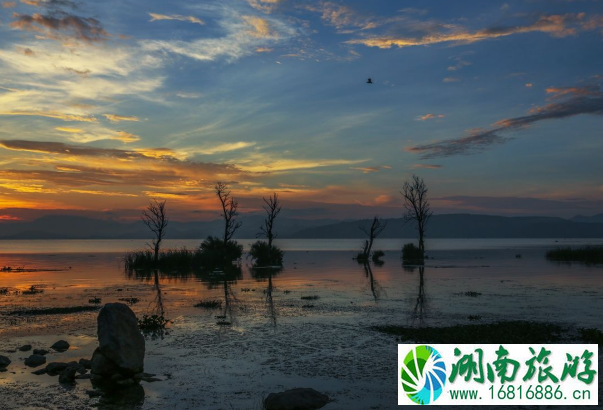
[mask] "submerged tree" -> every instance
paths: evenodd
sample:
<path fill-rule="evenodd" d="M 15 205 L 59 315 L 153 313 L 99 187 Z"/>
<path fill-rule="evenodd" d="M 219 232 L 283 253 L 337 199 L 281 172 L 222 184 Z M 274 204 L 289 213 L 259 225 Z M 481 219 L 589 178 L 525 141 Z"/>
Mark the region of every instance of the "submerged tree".
<path fill-rule="evenodd" d="M 367 261 L 369 260 L 374 241 L 383 231 L 386 227 L 387 223 L 377 216 L 375 216 L 371 224 L 370 228 L 362 227 L 358 227 L 369 237 L 365 241 L 362 254 L 358 255 L 358 259 L 363 261 Z"/>
<path fill-rule="evenodd" d="M 272 243 L 276 236 L 273 231 L 275 219 L 278 216 L 282 209 L 277 192 L 267 198 L 263 197 L 265 204 L 263 207 L 267 215 L 266 220 L 265 218 L 264 223 L 260 228 L 260 232 L 257 237 L 263 236 L 267 239 L 269 248 L 272 248 Z"/>
<path fill-rule="evenodd" d="M 232 196 L 226 184 L 222 182 L 217 182 L 214 189 L 216 194 L 220 200 L 222 211 L 221 215 L 224 220 L 224 229 L 223 242 L 225 247 L 232 238 L 237 230 L 241 227 L 242 223 L 235 220 L 238 215 L 238 203 Z"/>
<path fill-rule="evenodd" d="M 260 226 L 260 231 L 256 237 L 264 237 L 268 240 L 265 242 L 260 240 L 255 242 L 250 249 L 249 256 L 254 260 L 256 265 L 260 266 L 277 265 L 282 265 L 283 251 L 272 243 L 277 236 L 274 232 L 274 227 L 275 221 L 282 209 L 277 193 L 272 195 L 263 199 L 265 203 L 263 207 L 266 213 L 266 218 L 262 226 Z"/>
<path fill-rule="evenodd" d="M 146 226 L 150 229 L 155 236 L 152 242 L 151 247 L 154 253 L 154 265 L 157 266 L 159 256 L 160 246 L 163 239 L 164 238 L 169 221 L 166 212 L 166 201 L 158 202 L 155 198 L 142 213 L 142 220 Z"/>
<path fill-rule="evenodd" d="M 425 250 L 424 239 L 428 221 L 432 215 L 429 202 L 427 198 L 428 189 L 423 179 L 416 175 L 413 175 L 410 181 L 405 181 L 401 193 L 404 198 L 405 215 L 403 216 L 405 223 L 411 221 L 415 221 L 419 237 L 419 249 L 422 256 Z"/>

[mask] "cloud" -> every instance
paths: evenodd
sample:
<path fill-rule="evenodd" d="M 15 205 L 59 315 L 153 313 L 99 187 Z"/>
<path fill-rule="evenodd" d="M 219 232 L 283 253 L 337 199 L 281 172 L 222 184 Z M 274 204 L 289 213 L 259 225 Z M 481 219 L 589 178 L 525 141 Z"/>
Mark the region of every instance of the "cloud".
<path fill-rule="evenodd" d="M 76 9 L 77 5 L 74 1 L 66 0 L 20 0 L 21 3 L 36 7 L 55 8 L 59 8 L 63 7 Z"/>
<path fill-rule="evenodd" d="M 584 24 L 586 15 L 582 13 L 576 14 L 552 15 L 541 15 L 533 23 L 524 25 L 492 27 L 474 31 L 455 25 L 441 25 L 435 24 L 427 33 L 415 36 L 381 35 L 349 40 L 348 44 L 361 44 L 366 46 L 387 49 L 394 47 L 398 48 L 429 45 L 443 43 L 451 43 L 455 45 L 466 44 L 524 33 L 541 32 L 557 37 L 564 37 L 577 34 L 581 30 L 593 29 L 593 27 Z"/>
<path fill-rule="evenodd" d="M 598 86 L 586 86 L 582 87 L 572 87 L 548 88 L 546 93 L 553 94 L 549 103 L 543 106 L 533 108 L 524 116 L 499 120 L 488 129 L 475 129 L 470 131 L 468 136 L 456 139 L 448 140 L 407 148 L 405 151 L 420 154 L 423 159 L 471 154 L 482 151 L 493 145 L 508 141 L 512 137 L 506 137 L 500 134 L 507 132 L 517 130 L 528 127 L 535 123 L 547 120 L 567 118 L 582 114 L 603 115 L 603 92 Z"/>
<path fill-rule="evenodd" d="M 2 8 L 15 8 L 17 4 L 16 2 L 12 1 L 4 1 L 0 3 Z"/>
<path fill-rule="evenodd" d="M 188 150 L 184 149 L 183 151 L 190 154 L 197 154 L 210 155 L 220 153 L 233 151 L 252 147 L 257 144 L 254 142 L 242 142 L 228 143 L 220 144 L 205 148 L 201 148 L 191 149 Z"/>
<path fill-rule="evenodd" d="M 443 118 L 446 116 L 442 114 L 434 114 L 430 113 L 422 116 L 418 116 L 416 119 L 420 121 L 425 121 L 430 119 Z"/>
<path fill-rule="evenodd" d="M 460 80 L 459 78 L 453 77 L 447 77 L 443 79 L 442 82 L 447 83 L 459 82 Z"/>
<path fill-rule="evenodd" d="M 205 23 L 204 21 L 198 18 L 193 16 L 173 15 L 167 15 L 152 13 L 148 13 L 151 17 L 151 22 L 163 20 L 171 20 L 186 21 L 197 24 L 204 25 Z"/>
<path fill-rule="evenodd" d="M 427 164 L 413 164 L 411 167 L 411 168 L 416 169 L 439 169 L 443 167 L 441 165 Z"/>
<path fill-rule="evenodd" d="M 525 87 L 529 88 L 533 87 L 533 84 L 531 83 L 527 83 L 526 82 Z"/>
<path fill-rule="evenodd" d="M 270 13 L 277 7 L 279 3 L 283 1 L 284 0 L 248 0 L 248 3 L 254 8 L 258 10 L 262 11 L 266 13 Z"/>
<path fill-rule="evenodd" d="M 84 133 L 85 131 L 81 129 L 77 128 L 65 127 L 55 127 L 56 130 L 64 132 L 73 133 Z"/>
<path fill-rule="evenodd" d="M 117 123 L 123 121 L 129 121 L 136 122 L 140 121 L 138 117 L 134 116 L 122 116 L 114 114 L 103 114 L 104 117 L 108 120 L 113 123 Z"/>
<path fill-rule="evenodd" d="M 87 18 L 66 14 L 62 14 L 56 17 L 37 13 L 31 15 L 14 13 L 13 17 L 14 21 L 10 23 L 10 27 L 20 30 L 30 31 L 44 33 L 48 38 L 60 40 L 69 39 L 73 39 L 88 42 L 96 42 L 106 40 L 109 36 L 98 19 L 92 18 Z"/>
<path fill-rule="evenodd" d="M 50 111 L 46 112 L 34 111 L 7 111 L 3 112 L 0 112 L 0 116 L 38 116 L 57 119 L 60 119 L 64 121 L 96 122 L 98 120 L 93 116 L 86 116 L 71 114 L 62 113 Z"/>
<path fill-rule="evenodd" d="M 284 41 L 292 37 L 296 32 L 288 22 L 271 17 L 262 17 L 238 14 L 235 10 L 229 10 L 228 14 L 224 12 L 221 18 L 217 20 L 218 25 L 222 28 L 225 36 L 211 38 L 205 37 L 187 41 L 181 40 L 145 40 L 140 42 L 143 49 L 148 52 L 166 52 L 183 55 L 201 61 L 214 61 L 218 59 L 224 59 L 231 62 L 248 55 L 254 54 L 258 48 L 270 48 L 274 44 L 280 41 Z"/>
<path fill-rule="evenodd" d="M 378 172 L 382 169 L 391 169 L 391 167 L 389 166 L 373 166 L 369 167 L 350 167 L 351 170 L 355 170 L 362 171 L 363 174 L 368 174 Z"/>

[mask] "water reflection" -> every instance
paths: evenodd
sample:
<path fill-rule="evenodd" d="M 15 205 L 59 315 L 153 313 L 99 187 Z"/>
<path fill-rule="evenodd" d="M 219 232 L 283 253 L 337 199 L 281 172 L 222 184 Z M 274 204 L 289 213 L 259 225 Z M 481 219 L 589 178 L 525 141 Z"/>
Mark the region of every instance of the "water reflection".
<path fill-rule="evenodd" d="M 424 276 L 424 266 L 421 266 L 418 268 L 419 272 L 419 281 L 418 294 L 415 305 L 413 311 L 413 315 L 412 320 L 413 324 L 418 322 L 419 326 L 423 326 L 425 317 L 426 303 L 425 285 Z"/>
<path fill-rule="evenodd" d="M 264 290 L 265 300 L 268 312 L 268 316 L 270 319 L 272 326 L 276 327 L 277 323 L 277 311 L 274 303 L 273 296 L 274 287 L 273 282 L 273 278 L 284 269 L 281 267 L 259 268 L 255 267 L 251 269 L 252 278 L 259 282 L 267 281 L 267 288 Z"/>
<path fill-rule="evenodd" d="M 383 291 L 382 287 L 379 284 L 374 277 L 373 271 L 369 263 L 368 262 L 363 264 L 366 277 L 369 279 L 370 289 L 375 301 L 377 302 L 381 296 L 381 294 Z"/>
<path fill-rule="evenodd" d="M 101 410 L 124 410 L 122 409 L 137 410 L 142 409 L 145 401 L 145 391 L 143 386 L 139 385 L 118 389 L 103 387 L 101 389 L 104 393 L 101 397 L 98 403 L 95 407 Z"/>

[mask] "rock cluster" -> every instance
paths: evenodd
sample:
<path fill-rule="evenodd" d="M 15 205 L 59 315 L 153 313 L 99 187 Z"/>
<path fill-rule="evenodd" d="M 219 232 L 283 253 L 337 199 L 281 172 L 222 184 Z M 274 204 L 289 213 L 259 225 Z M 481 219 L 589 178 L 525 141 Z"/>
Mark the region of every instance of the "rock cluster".
<path fill-rule="evenodd" d="M 91 372 L 94 376 L 92 380 L 113 382 L 119 385 L 126 386 L 134 384 L 145 377 L 144 372 L 145 341 L 138 327 L 138 322 L 134 313 L 127 305 L 120 303 L 109 303 L 102 308 L 98 316 L 98 333 L 99 347 L 94 351 L 91 362 Z"/>
<path fill-rule="evenodd" d="M 321 408 L 329 403 L 329 397 L 313 389 L 307 388 L 297 388 L 278 393 L 272 393 L 268 395 L 264 402 L 264 406 L 266 410 L 313 410 Z"/>

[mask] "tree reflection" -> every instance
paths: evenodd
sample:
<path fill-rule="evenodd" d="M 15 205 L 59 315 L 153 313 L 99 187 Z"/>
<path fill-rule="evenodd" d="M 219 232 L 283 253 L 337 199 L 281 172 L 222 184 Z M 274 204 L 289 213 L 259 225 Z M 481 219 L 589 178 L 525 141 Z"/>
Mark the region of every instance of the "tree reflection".
<path fill-rule="evenodd" d="M 421 327 L 424 324 L 426 304 L 426 300 L 424 278 L 424 266 L 421 266 L 418 268 L 419 272 L 419 283 L 418 294 L 414 308 L 413 313 L 413 323 L 417 321 Z"/>
<path fill-rule="evenodd" d="M 267 287 L 264 291 L 266 305 L 270 322 L 275 328 L 277 324 L 277 311 L 274 303 L 273 296 L 273 292 L 275 288 L 273 283 L 273 279 L 278 273 L 282 271 L 282 267 L 274 268 L 260 268 L 254 267 L 251 271 L 252 275 L 256 281 L 261 282 L 267 281 Z"/>
<path fill-rule="evenodd" d="M 374 275 L 369 262 L 363 264 L 364 269 L 366 277 L 369 279 L 370 289 L 375 301 L 379 300 L 383 291 L 382 287 L 379 284 L 374 277 Z"/>

